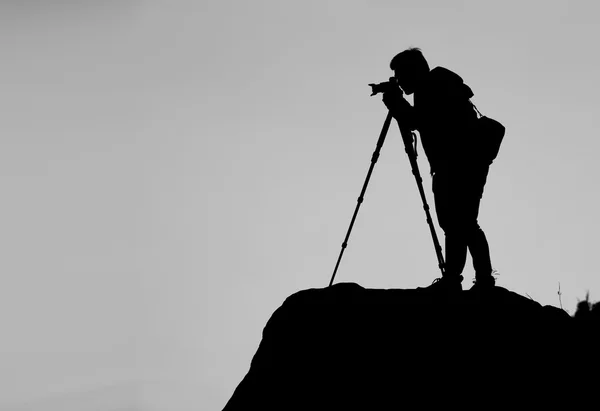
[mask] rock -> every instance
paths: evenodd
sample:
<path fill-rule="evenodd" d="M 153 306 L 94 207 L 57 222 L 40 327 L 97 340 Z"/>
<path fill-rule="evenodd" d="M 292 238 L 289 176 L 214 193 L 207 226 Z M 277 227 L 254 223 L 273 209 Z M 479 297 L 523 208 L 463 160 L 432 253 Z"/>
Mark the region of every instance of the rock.
<path fill-rule="evenodd" d="M 304 290 L 291 295 L 274 313 L 264 328 L 262 340 L 246 374 L 223 411 L 254 410 L 385 410 L 457 406 L 482 409 L 529 404 L 538 407 L 542 404 L 555 405 L 558 401 L 576 390 L 567 379 L 585 367 L 592 354 L 592 343 L 576 344 L 577 324 L 565 311 L 543 305 L 498 286 L 488 292 L 463 291 L 452 295 L 438 295 L 424 289 L 366 289 L 354 283 L 340 283 L 328 288 Z"/>

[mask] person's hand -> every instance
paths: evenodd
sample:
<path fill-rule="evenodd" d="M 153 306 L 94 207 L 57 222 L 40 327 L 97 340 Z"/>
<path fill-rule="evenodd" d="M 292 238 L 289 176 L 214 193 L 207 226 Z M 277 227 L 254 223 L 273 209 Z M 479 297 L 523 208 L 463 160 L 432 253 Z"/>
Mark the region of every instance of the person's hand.
<path fill-rule="evenodd" d="M 396 120 L 401 121 L 412 130 L 416 128 L 413 108 L 407 100 L 403 96 L 403 91 L 397 87 L 391 87 L 383 93 L 383 102 Z"/>
<path fill-rule="evenodd" d="M 403 93 L 400 88 L 396 87 L 390 87 L 383 93 L 383 97 L 382 99 L 384 103 L 389 110 L 393 112 L 397 112 L 401 110 L 404 105 L 409 103 L 403 98 Z"/>

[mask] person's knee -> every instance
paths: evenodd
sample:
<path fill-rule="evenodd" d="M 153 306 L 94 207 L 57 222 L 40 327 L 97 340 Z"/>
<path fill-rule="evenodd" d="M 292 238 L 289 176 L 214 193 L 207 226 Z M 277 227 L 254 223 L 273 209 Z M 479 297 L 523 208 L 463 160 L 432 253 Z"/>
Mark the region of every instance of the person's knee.
<path fill-rule="evenodd" d="M 465 237 L 469 240 L 466 240 L 470 243 L 480 241 L 481 237 L 485 238 L 485 234 L 483 230 L 477 222 L 473 222 L 464 226 L 465 232 Z"/>

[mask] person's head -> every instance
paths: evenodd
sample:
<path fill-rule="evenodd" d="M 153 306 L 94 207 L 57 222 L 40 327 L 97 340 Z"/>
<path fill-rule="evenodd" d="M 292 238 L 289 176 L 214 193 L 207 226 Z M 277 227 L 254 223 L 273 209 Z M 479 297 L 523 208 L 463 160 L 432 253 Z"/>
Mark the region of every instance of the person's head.
<path fill-rule="evenodd" d="M 429 71 L 429 66 L 424 56 L 419 48 L 410 48 L 396 55 L 390 62 L 390 68 L 394 71 L 394 75 L 403 91 L 408 95 L 412 94 L 423 78 Z"/>

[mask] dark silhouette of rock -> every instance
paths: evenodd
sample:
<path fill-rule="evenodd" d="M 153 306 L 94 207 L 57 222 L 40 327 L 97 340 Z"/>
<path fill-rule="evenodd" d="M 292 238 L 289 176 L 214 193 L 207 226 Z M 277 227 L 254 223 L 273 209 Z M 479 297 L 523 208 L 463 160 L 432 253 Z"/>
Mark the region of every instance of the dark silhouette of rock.
<path fill-rule="evenodd" d="M 254 410 L 372 410 L 407 409 L 458 406 L 471 409 L 495 409 L 501 407 L 516 407 L 566 404 L 575 405 L 575 398 L 583 398 L 591 393 L 575 376 L 598 364 L 593 339 L 578 340 L 581 326 L 592 329 L 590 323 L 577 321 L 564 311 L 553 306 L 543 306 L 533 300 L 499 287 L 487 292 L 464 291 L 451 294 L 438 294 L 422 289 L 366 289 L 352 283 L 340 283 L 327 288 L 304 290 L 291 295 L 272 316 L 263 331 L 263 338 L 251 363 L 250 369 L 235 391 L 223 411 Z"/>

